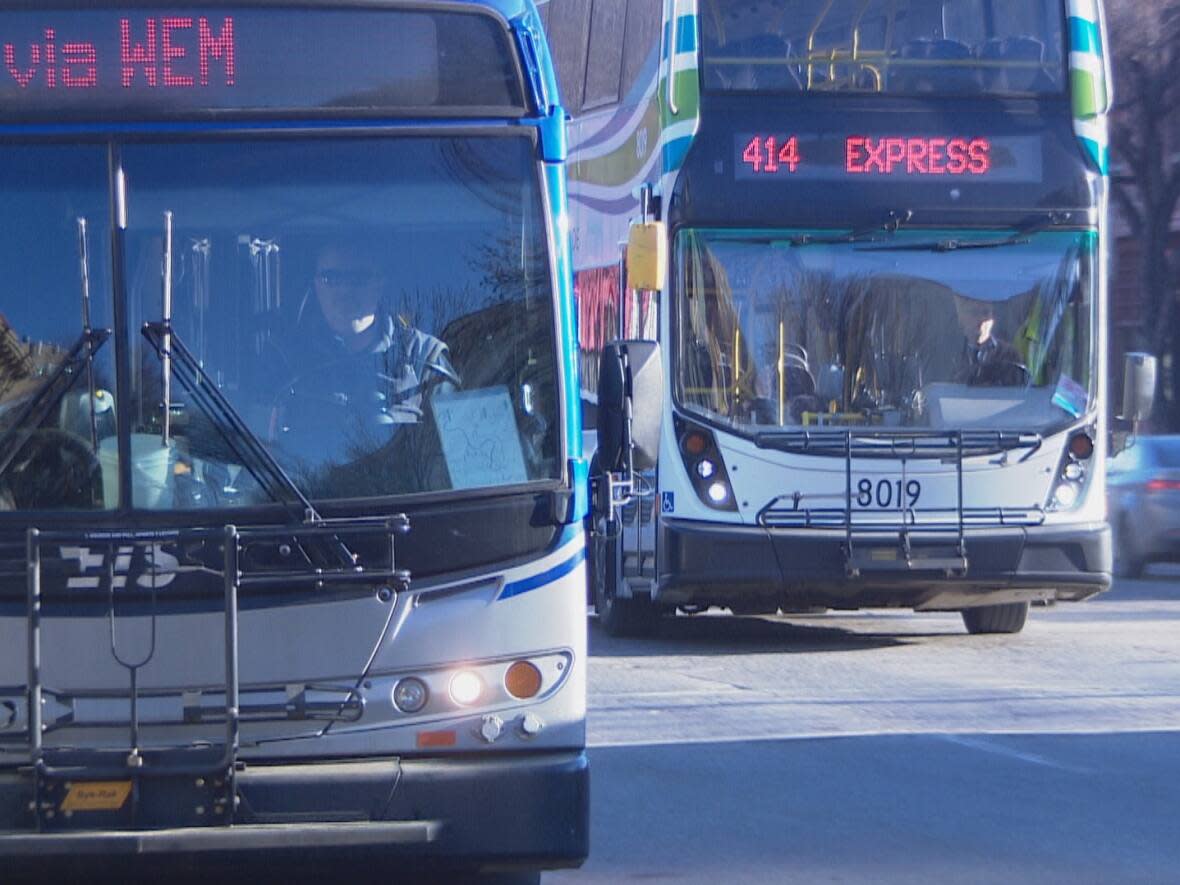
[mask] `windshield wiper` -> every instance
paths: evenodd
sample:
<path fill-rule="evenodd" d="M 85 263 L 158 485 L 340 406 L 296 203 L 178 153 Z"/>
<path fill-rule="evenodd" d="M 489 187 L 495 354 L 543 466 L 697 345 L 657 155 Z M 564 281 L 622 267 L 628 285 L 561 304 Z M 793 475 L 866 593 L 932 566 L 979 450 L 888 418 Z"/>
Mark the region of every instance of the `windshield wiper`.
<path fill-rule="evenodd" d="M 1032 235 L 1051 229 L 1061 223 L 1062 219 L 1054 213 L 1044 218 L 1021 226 L 1009 236 L 995 239 L 963 239 L 953 238 L 907 243 L 863 247 L 856 251 L 879 252 L 897 252 L 914 251 L 943 253 L 955 251 L 1000 248 L 1030 243 Z"/>
<path fill-rule="evenodd" d="M 91 325 L 87 227 L 86 219 L 81 217 L 76 220 L 78 233 L 79 280 L 81 291 L 82 332 L 69 349 L 61 363 L 42 387 L 33 395 L 7 432 L 0 436 L 0 475 L 4 474 L 30 438 L 46 421 L 50 413 L 73 387 L 84 365 L 87 379 L 89 426 L 92 449 L 97 455 L 99 445 L 97 423 L 97 394 L 93 363 L 96 354 L 113 333 L 106 329 L 95 330 Z"/>
<path fill-rule="evenodd" d="M 10 428 L 0 438 L 0 475 L 4 474 L 29 439 L 44 423 L 52 411 L 72 388 L 83 373 L 83 369 L 90 366 L 95 355 L 112 334 L 110 329 L 85 329 L 71 346 L 65 357 L 46 382 L 36 392 L 25 405 Z M 88 408 L 93 412 L 95 408 L 93 395 Z"/>
<path fill-rule="evenodd" d="M 202 413 L 208 417 L 243 466 L 273 500 L 287 507 L 293 522 L 312 523 L 320 522 L 321 518 L 309 500 L 205 372 L 199 361 L 187 348 L 172 327 L 172 259 L 173 213 L 164 212 L 163 261 L 162 265 L 163 313 L 161 321 L 143 324 L 142 333 L 161 360 L 163 401 L 162 445 L 168 445 L 170 435 L 171 383 L 174 374 Z"/>
<path fill-rule="evenodd" d="M 912 218 L 912 210 L 890 211 L 884 222 L 856 229 L 844 234 L 823 235 L 801 234 L 783 241 L 793 247 L 799 247 L 815 245 L 826 245 L 862 242 L 872 240 L 882 233 L 893 234 Z"/>

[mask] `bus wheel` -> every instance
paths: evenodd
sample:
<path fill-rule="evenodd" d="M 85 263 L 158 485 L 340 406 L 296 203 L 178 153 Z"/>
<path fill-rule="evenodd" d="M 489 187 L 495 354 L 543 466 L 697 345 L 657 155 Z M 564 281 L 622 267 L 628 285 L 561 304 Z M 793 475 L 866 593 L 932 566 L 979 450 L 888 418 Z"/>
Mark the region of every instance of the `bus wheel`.
<path fill-rule="evenodd" d="M 1025 624 L 1029 608 L 1029 602 L 1015 603 L 978 607 L 962 610 L 961 615 L 969 634 L 1012 634 L 1020 632 Z"/>
<path fill-rule="evenodd" d="M 612 531 L 601 521 L 593 537 L 593 566 L 591 570 L 595 607 L 601 627 L 608 635 L 616 637 L 642 637 L 652 635 L 659 625 L 660 610 L 646 598 L 619 598 L 617 594 L 619 585 L 622 581 L 621 538 L 617 525 Z"/>

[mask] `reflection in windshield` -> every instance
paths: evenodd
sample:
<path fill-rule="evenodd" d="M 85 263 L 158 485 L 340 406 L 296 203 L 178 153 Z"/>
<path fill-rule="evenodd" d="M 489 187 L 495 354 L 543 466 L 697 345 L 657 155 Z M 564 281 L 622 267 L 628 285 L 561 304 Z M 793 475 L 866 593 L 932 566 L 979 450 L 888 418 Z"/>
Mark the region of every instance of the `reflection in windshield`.
<path fill-rule="evenodd" d="M 132 327 L 160 320 L 164 242 L 172 243 L 172 328 L 238 414 L 308 499 L 372 497 L 520 483 L 557 476 L 557 397 L 545 232 L 529 143 L 522 139 L 415 139 L 399 141 L 126 147 L 124 154 L 130 212 L 127 248 Z M 243 447 L 181 388 L 166 396 L 166 367 L 147 340 L 134 345 L 133 492 L 137 506 L 157 509 L 263 504 L 269 497 L 238 453 Z M 175 220 L 170 242 L 165 235 L 165 212 Z"/>
<path fill-rule="evenodd" d="M 791 247 L 792 232 L 777 235 L 690 231 L 680 237 L 678 395 L 683 405 L 713 419 L 751 429 L 809 426 L 1047 429 L 1085 414 L 1091 403 L 1093 304 L 1091 265 L 1094 243 L 1091 234 L 1057 232 L 1037 234 L 999 248 L 963 252 L 883 251 L 854 244 Z M 899 245 L 963 234 L 902 231 L 891 241 Z"/>
<path fill-rule="evenodd" d="M 261 444 L 309 500 L 361 498 L 512 485 L 560 477 L 557 367 L 548 249 L 537 165 L 527 138 L 415 138 L 123 145 L 115 149 L 126 183 L 128 226 L 123 244 L 130 398 L 118 402 L 113 346 L 72 368 L 60 389 L 46 387 L 87 328 L 86 291 L 90 292 L 89 325 L 102 340 L 114 326 L 110 217 L 110 163 L 106 147 L 9 146 L 0 169 L 5 195 L 0 217 L 0 510 L 181 509 L 261 505 L 276 501 L 276 483 L 263 483 L 242 436 Z M 224 419 L 141 331 L 170 315 L 172 333 L 243 424 Z M 122 443 L 132 500 L 120 500 L 120 426 L 132 431 Z M 90 253 L 83 262 L 80 231 L 86 227 Z M 20 423 L 36 412 L 35 427 Z"/>
<path fill-rule="evenodd" d="M 701 15 L 706 89 L 724 91 L 937 93 L 946 94 L 1041 94 L 1061 91 L 1064 83 L 1060 3 L 1053 0 L 705 0 Z"/>
<path fill-rule="evenodd" d="M 102 348 L 52 388 L 48 386 L 71 352 L 82 354 L 87 323 L 98 331 L 112 326 L 106 220 L 109 216 L 106 153 L 103 148 L 14 146 L 4 149 L 0 173 L 5 198 L 0 208 L 0 401 L 0 510 L 87 510 L 116 507 L 118 459 L 115 438 L 113 347 Z M 83 264 L 80 231 L 86 227 L 91 247 Z M 88 284 L 95 295 L 88 310 L 85 296 Z M 16 427 L 22 416 L 33 424 Z"/>

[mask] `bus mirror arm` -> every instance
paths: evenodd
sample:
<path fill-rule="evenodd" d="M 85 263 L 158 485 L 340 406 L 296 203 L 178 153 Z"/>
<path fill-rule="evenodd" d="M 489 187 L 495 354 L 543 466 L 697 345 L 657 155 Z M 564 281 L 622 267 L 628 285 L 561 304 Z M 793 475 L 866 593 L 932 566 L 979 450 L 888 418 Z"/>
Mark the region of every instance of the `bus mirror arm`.
<path fill-rule="evenodd" d="M 597 455 L 600 473 L 596 480 L 595 508 L 613 520 L 615 508 L 630 502 L 638 493 L 638 473 L 654 468 L 658 456 L 663 406 L 663 371 L 658 342 L 642 340 L 611 341 L 604 349 L 600 361 L 598 392 Z"/>

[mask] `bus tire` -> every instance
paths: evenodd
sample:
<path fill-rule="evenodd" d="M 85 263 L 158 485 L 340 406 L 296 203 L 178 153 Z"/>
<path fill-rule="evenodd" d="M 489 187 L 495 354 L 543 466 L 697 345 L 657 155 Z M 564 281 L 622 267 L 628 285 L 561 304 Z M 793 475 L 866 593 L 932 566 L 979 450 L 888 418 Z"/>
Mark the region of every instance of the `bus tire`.
<path fill-rule="evenodd" d="M 644 637 L 652 635 L 658 627 L 661 611 L 646 598 L 618 598 L 617 589 L 621 581 L 621 538 L 617 527 L 612 533 L 601 521 L 593 537 L 593 563 L 591 569 L 595 608 L 601 628 L 611 637 Z"/>
<path fill-rule="evenodd" d="M 973 635 L 982 634 L 1018 634 L 1024 627 L 1029 609 L 1029 602 L 1014 603 L 976 607 L 962 610 L 961 615 L 968 633 Z"/>

